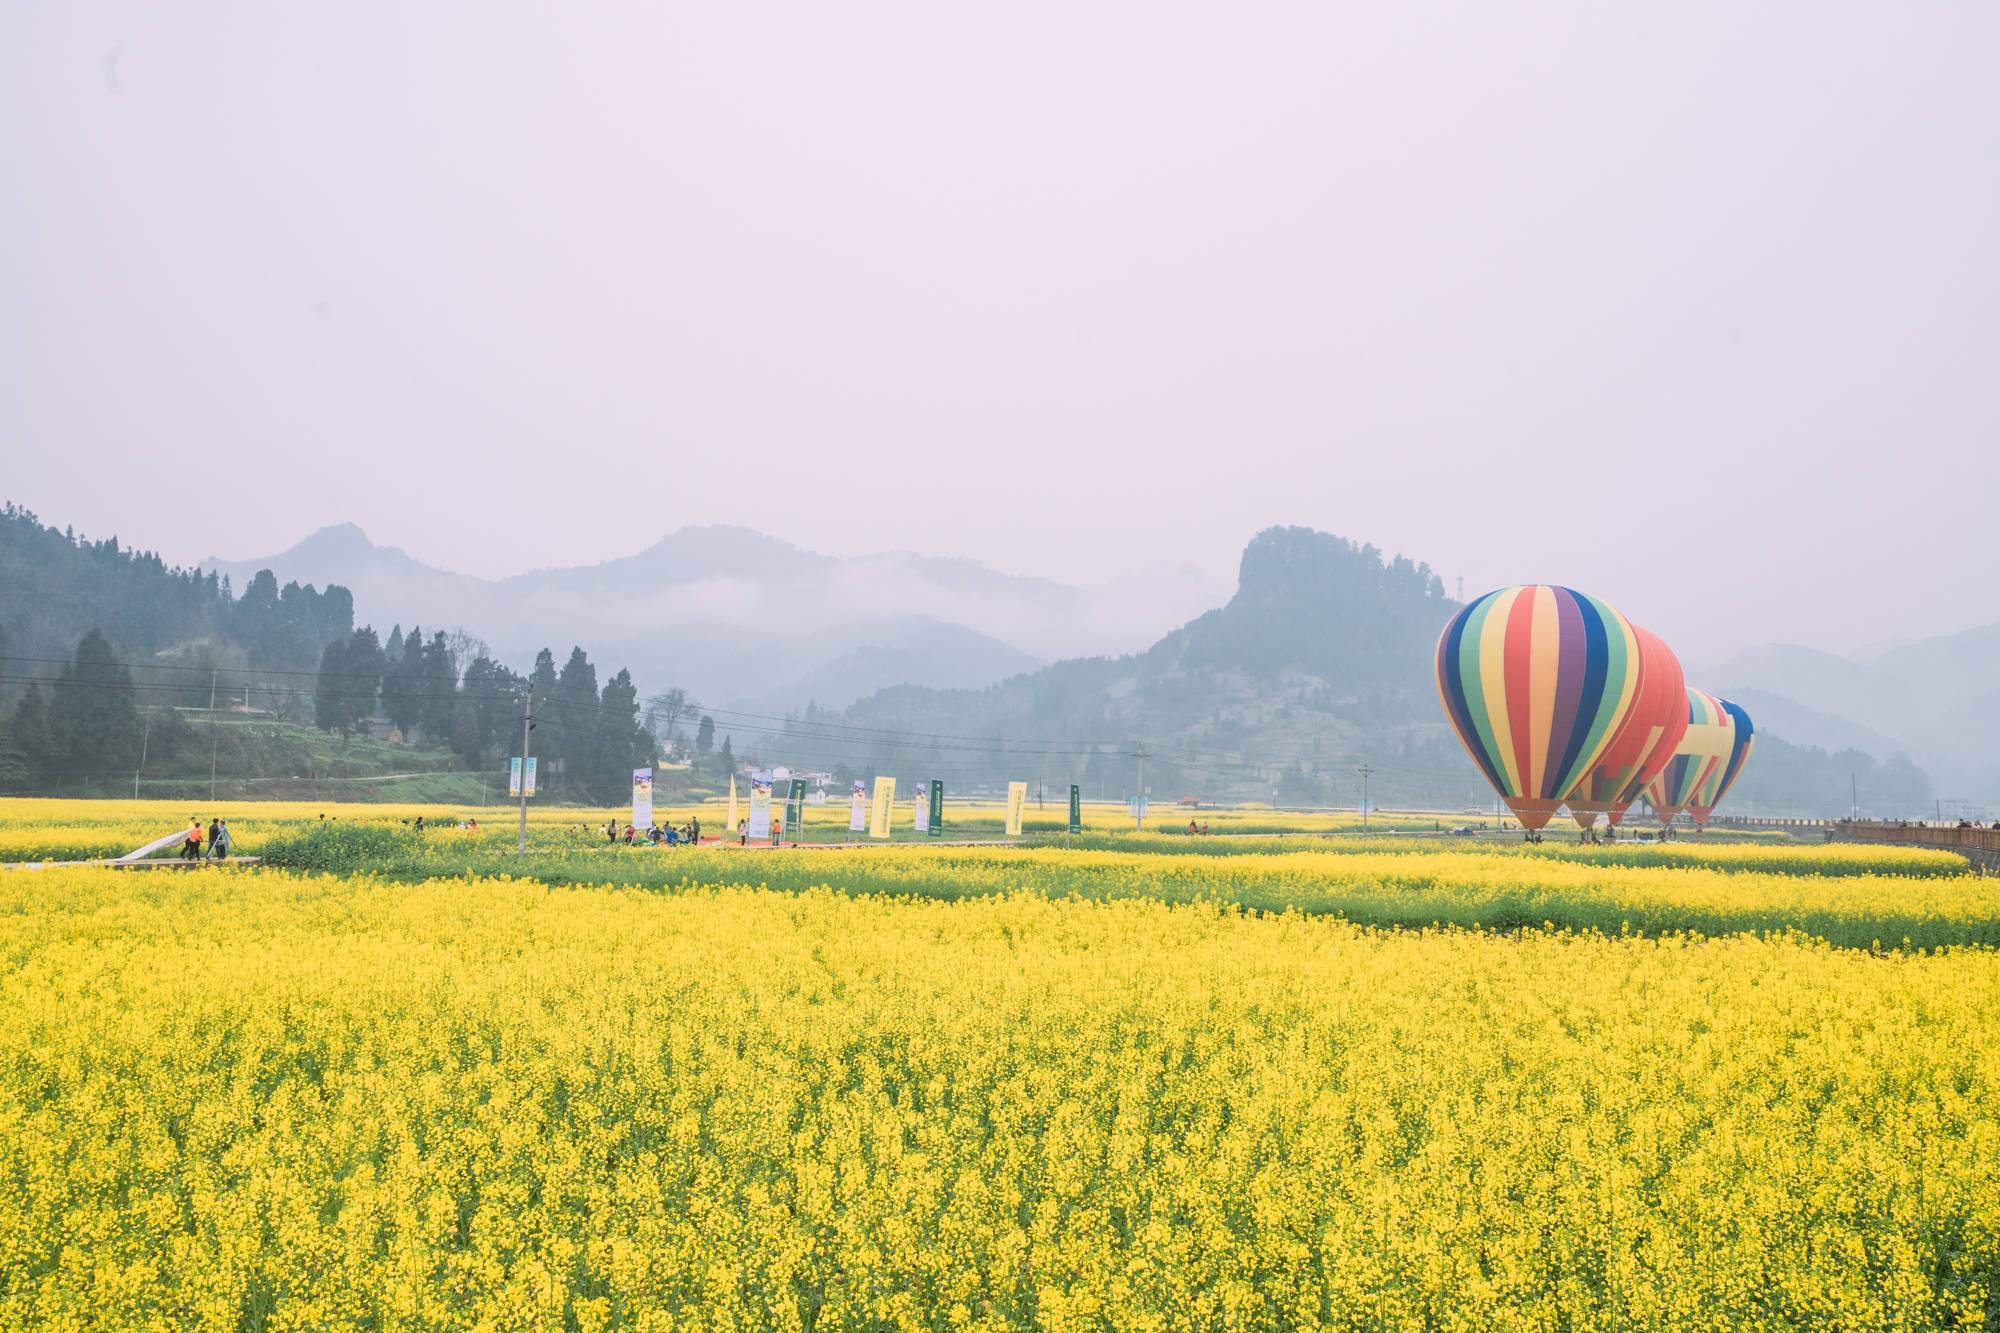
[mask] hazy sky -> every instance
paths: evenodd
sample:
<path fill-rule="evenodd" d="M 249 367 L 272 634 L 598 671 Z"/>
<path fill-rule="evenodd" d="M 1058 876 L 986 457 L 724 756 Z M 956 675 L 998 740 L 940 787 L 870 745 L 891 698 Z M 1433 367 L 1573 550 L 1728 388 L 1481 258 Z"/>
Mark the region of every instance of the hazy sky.
<path fill-rule="evenodd" d="M 1227 573 L 1249 535 L 1272 522 L 1309 524 L 1420 557 L 1471 592 L 1514 581 L 1565 581 L 1603 595 L 1701 661 L 1772 638 L 1839 648 L 2000 620 L 2000 7 L 1989 3 L 1676 5 L 698 4 L 110 5 L 54 0 L 0 5 L 0 494 L 95 536 L 116 533 L 180 559 L 260 556 L 343 519 L 432 563 L 486 575 L 625 555 L 683 523 L 742 522 L 834 554 L 904 547 L 1082 583 L 1188 560 Z"/>

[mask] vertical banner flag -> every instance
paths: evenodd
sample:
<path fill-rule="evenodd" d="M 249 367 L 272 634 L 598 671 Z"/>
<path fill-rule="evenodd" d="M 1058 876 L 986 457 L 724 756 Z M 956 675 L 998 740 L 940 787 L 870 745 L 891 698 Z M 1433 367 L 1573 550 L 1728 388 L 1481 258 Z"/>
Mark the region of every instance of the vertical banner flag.
<path fill-rule="evenodd" d="M 632 770 L 632 813 L 631 824 L 634 829 L 642 832 L 650 829 L 653 823 L 652 782 L 653 770 L 649 767 Z"/>
<path fill-rule="evenodd" d="M 529 757 L 526 762 L 524 791 L 530 798 L 536 794 L 536 774 L 537 758 Z"/>
<path fill-rule="evenodd" d="M 891 835 L 891 823 L 896 782 L 895 778 L 878 776 L 875 781 L 869 837 L 879 839 L 888 839 Z"/>
<path fill-rule="evenodd" d="M 1022 830 L 1023 810 L 1027 784 L 1023 781 L 1008 783 L 1006 815 L 1006 836 L 1020 836 Z"/>
<path fill-rule="evenodd" d="M 727 809 L 726 834 L 733 834 L 737 833 L 738 813 L 738 794 L 736 778 L 732 774 L 730 781 L 729 801 Z"/>
<path fill-rule="evenodd" d="M 921 782 L 913 792 L 914 832 L 918 834 L 929 834 L 929 808 L 928 797 L 930 786 L 929 782 Z"/>
<path fill-rule="evenodd" d="M 522 792 L 522 760 L 518 756 L 510 760 L 509 785 L 509 797 L 519 797 Z"/>
<path fill-rule="evenodd" d="M 1082 832 L 1080 786 L 1073 783 L 1070 787 L 1068 822 L 1067 832 L 1074 835 Z"/>
<path fill-rule="evenodd" d="M 771 831 L 771 816 L 772 774 L 768 771 L 756 771 L 751 774 L 751 785 L 748 836 L 753 839 L 769 838 Z"/>
<path fill-rule="evenodd" d="M 848 827 L 850 832 L 865 832 L 867 827 L 867 800 L 865 783 L 857 779 L 853 784 L 850 820 Z"/>
<path fill-rule="evenodd" d="M 929 835 L 935 837 L 941 836 L 944 829 L 943 800 L 944 787 L 942 780 L 933 780 L 929 785 L 929 802 L 930 806 Z"/>
<path fill-rule="evenodd" d="M 785 826 L 791 838 L 796 842 L 802 834 L 804 825 L 804 808 L 806 792 L 806 781 L 802 778 L 793 778 L 790 783 L 785 820 Z"/>

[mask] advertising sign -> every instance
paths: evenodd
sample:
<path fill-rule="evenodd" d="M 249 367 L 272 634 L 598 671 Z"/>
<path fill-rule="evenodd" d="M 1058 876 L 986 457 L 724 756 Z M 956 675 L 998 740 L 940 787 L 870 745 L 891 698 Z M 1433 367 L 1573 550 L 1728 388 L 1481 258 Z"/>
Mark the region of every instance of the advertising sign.
<path fill-rule="evenodd" d="M 522 792 L 522 761 L 518 756 L 510 760 L 509 785 L 509 797 L 519 797 Z"/>
<path fill-rule="evenodd" d="M 849 832 L 866 832 L 868 817 L 866 787 L 864 781 L 856 779 L 853 784 L 849 827 Z"/>
<path fill-rule="evenodd" d="M 525 777 L 525 794 L 530 797 L 536 795 L 536 774 L 537 758 L 529 757 L 526 762 Z"/>
<path fill-rule="evenodd" d="M 929 836 L 940 837 L 944 829 L 943 802 L 943 793 L 944 789 L 942 780 L 933 780 L 929 785 Z"/>
<path fill-rule="evenodd" d="M 649 767 L 632 770 L 632 810 L 631 825 L 635 830 L 644 831 L 651 828 L 653 821 L 652 782 L 653 770 Z"/>
<path fill-rule="evenodd" d="M 753 839 L 767 839 L 771 833 L 772 774 L 767 771 L 756 771 L 751 774 L 751 785 L 748 836 Z"/>
<path fill-rule="evenodd" d="M 1082 830 L 1080 786 L 1073 783 L 1070 788 L 1067 832 L 1072 835 L 1080 834 Z"/>
<path fill-rule="evenodd" d="M 918 834 L 929 834 L 929 799 L 930 783 L 922 781 L 913 793 L 913 806 L 914 816 L 913 831 Z"/>
<path fill-rule="evenodd" d="M 794 842 L 800 839 L 804 827 L 804 809 L 806 793 L 806 781 L 802 778 L 790 779 L 785 818 L 785 826 Z"/>
<path fill-rule="evenodd" d="M 730 786 L 725 833 L 732 835 L 736 833 L 739 815 L 737 782 L 733 774 L 730 779 Z"/>
<path fill-rule="evenodd" d="M 1022 823 L 1027 784 L 1023 780 L 1008 783 L 1006 814 L 1006 836 L 1020 836 L 1022 829 Z"/>
<path fill-rule="evenodd" d="M 888 839 L 891 835 L 891 824 L 896 780 L 892 777 L 877 777 L 875 781 L 869 837 L 879 839 Z"/>

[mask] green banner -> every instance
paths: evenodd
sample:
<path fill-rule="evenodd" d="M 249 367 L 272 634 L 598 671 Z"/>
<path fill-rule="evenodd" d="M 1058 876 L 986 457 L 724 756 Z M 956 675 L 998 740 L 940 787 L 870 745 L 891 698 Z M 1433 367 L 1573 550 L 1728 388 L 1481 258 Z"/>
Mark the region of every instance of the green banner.
<path fill-rule="evenodd" d="M 1068 833 L 1074 835 L 1082 832 L 1080 786 L 1073 783 L 1070 788 L 1068 824 Z"/>
<path fill-rule="evenodd" d="M 795 778 L 790 780 L 785 819 L 786 830 L 791 840 L 799 842 L 803 829 L 803 815 L 806 784 L 803 779 Z"/>
<path fill-rule="evenodd" d="M 941 836 L 943 827 L 943 780 L 933 780 L 930 785 L 928 831 L 929 835 L 934 837 Z"/>

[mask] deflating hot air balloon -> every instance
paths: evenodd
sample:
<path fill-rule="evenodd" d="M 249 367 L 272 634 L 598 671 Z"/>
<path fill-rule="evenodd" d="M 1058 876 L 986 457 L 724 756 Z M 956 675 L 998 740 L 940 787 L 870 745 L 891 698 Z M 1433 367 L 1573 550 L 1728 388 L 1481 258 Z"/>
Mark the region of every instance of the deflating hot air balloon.
<path fill-rule="evenodd" d="M 1685 733 L 1665 766 L 1644 789 L 1662 825 L 1667 826 L 1699 794 L 1702 782 L 1727 763 L 1733 738 L 1734 720 L 1719 699 L 1704 691 L 1688 686 L 1686 692 L 1688 720 Z"/>
<path fill-rule="evenodd" d="M 1598 761 L 1587 772 L 1565 801 L 1578 825 L 1590 829 L 1600 813 L 1614 826 L 1643 787 L 1665 765 L 1686 729 L 1686 690 L 1683 672 L 1676 656 L 1662 639 L 1636 624 L 1632 629 L 1638 643 L 1639 681 L 1632 708 Z"/>
<path fill-rule="evenodd" d="M 1698 826 L 1705 826 L 1713 811 L 1719 805 L 1746 762 L 1754 742 L 1754 728 L 1746 711 L 1739 705 L 1718 697 L 1716 701 L 1726 712 L 1731 721 L 1731 744 L 1723 762 L 1711 768 L 1688 803 L 1688 808 Z"/>
<path fill-rule="evenodd" d="M 1526 830 L 1543 828 L 1585 772 L 1598 762 L 1634 703 L 1639 681 L 1639 646 L 1633 628 L 1613 607 L 1588 595 L 1551 585 L 1528 585 L 1490 592 L 1462 609 L 1443 630 L 1436 653 L 1437 680 L 1445 711 L 1462 744 Z"/>

